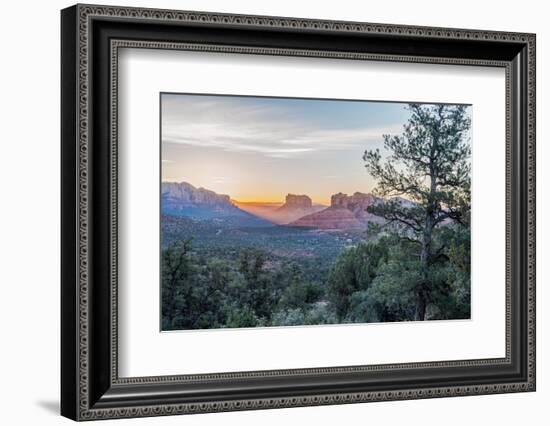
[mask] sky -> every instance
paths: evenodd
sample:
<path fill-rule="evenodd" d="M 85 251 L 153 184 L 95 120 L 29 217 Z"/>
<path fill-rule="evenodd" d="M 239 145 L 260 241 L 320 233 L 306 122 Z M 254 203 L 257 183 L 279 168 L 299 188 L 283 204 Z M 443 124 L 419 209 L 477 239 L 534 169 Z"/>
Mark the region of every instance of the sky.
<path fill-rule="evenodd" d="M 362 157 L 366 149 L 383 148 L 383 134 L 400 134 L 409 116 L 406 104 L 383 102 L 203 95 L 162 93 L 161 98 L 161 144 L 163 181 L 185 182 L 223 194 L 228 194 L 232 199 L 243 202 L 283 202 L 287 193 L 308 195 L 316 203 L 328 205 L 332 194 L 338 193 L 371 192 L 376 184 L 366 171 Z"/>

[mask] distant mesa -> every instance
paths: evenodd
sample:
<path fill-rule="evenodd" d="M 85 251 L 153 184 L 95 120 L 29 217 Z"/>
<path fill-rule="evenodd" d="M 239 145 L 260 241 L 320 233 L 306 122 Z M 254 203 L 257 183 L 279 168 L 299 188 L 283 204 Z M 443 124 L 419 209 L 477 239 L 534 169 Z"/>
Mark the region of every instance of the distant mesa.
<path fill-rule="evenodd" d="M 268 220 L 276 224 L 286 225 L 304 216 L 305 216 L 327 208 L 323 205 L 313 204 L 311 198 L 306 195 L 286 194 L 285 201 L 282 205 L 275 203 L 245 203 L 235 202 L 240 208 L 250 213 Z"/>
<path fill-rule="evenodd" d="M 309 196 L 302 194 L 287 194 L 284 203 L 264 202 L 241 202 L 231 199 L 229 195 L 222 194 L 203 188 L 198 188 L 186 182 L 163 182 L 161 192 L 161 210 L 163 215 L 185 217 L 197 220 L 215 220 L 223 224 L 235 226 L 273 226 L 274 224 L 325 230 L 365 231 L 370 222 L 383 223 L 383 219 L 366 211 L 369 206 L 384 202 L 384 200 L 371 194 L 356 192 L 352 195 L 338 193 L 331 196 L 331 203 L 329 207 L 313 203 Z M 404 204 L 412 204 L 407 199 L 398 199 Z"/>
<path fill-rule="evenodd" d="M 241 209 L 232 202 L 229 195 L 219 194 L 213 191 L 203 188 L 197 188 L 186 182 L 162 182 L 161 189 L 161 211 L 163 215 L 186 217 L 198 220 L 214 219 L 223 224 L 229 224 L 237 226 L 272 226 L 270 222 L 260 218 Z"/>
<path fill-rule="evenodd" d="M 311 198 L 305 195 L 286 194 L 285 201 L 284 205 L 279 208 L 280 211 L 284 210 L 303 209 L 308 209 L 312 208 L 312 202 Z"/>
<path fill-rule="evenodd" d="M 372 205 L 382 202 L 381 198 L 376 197 L 371 194 L 357 192 L 350 196 L 342 193 L 333 194 L 331 198 L 331 205 L 327 208 L 315 213 L 304 216 L 289 224 L 292 226 L 309 227 L 318 229 L 333 230 L 365 230 L 370 222 L 383 222 L 382 218 L 367 212 L 367 208 Z"/>
<path fill-rule="evenodd" d="M 204 206 L 216 206 L 222 208 L 229 208 L 233 206 L 230 199 L 229 195 L 222 194 L 218 194 L 213 191 L 202 188 L 197 188 L 186 182 L 182 182 L 178 183 L 174 182 L 162 182 L 162 192 L 163 202 L 166 207 L 173 205 L 173 207 L 192 207 L 201 205 Z"/>
<path fill-rule="evenodd" d="M 331 196 L 331 207 L 340 207 L 352 210 L 365 209 L 369 206 L 375 204 L 379 199 L 371 194 L 356 192 L 351 196 L 340 192 Z"/>

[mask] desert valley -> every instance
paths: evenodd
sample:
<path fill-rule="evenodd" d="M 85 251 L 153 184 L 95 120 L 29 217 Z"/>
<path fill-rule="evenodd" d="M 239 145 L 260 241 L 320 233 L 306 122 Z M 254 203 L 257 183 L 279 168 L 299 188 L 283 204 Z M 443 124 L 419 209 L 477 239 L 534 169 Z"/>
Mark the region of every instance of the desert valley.
<path fill-rule="evenodd" d="M 228 195 L 222 195 L 203 188 L 197 188 L 187 182 L 175 183 L 165 181 L 162 185 L 162 210 L 163 214 L 181 217 L 186 217 L 196 220 L 206 220 L 215 219 L 218 224 L 238 224 L 243 227 L 272 226 L 280 225 L 330 231 L 346 231 L 353 232 L 366 230 L 370 222 L 381 223 L 381 218 L 366 211 L 369 206 L 382 202 L 382 200 L 370 194 L 357 192 L 352 195 L 340 193 L 332 195 L 330 205 L 314 204 L 309 196 L 303 195 L 287 194 L 284 201 L 279 202 L 241 202 L 233 199 Z"/>

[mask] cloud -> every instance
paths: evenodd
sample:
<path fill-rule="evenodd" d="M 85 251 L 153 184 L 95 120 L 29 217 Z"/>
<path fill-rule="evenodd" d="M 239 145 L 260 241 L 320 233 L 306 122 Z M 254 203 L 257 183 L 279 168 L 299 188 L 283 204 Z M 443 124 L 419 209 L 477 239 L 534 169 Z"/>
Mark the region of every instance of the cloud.
<path fill-rule="evenodd" d="M 191 146 L 217 148 L 230 152 L 256 153 L 272 158 L 294 158 L 312 151 L 329 151 L 347 149 L 351 147 L 365 147 L 366 143 L 381 142 L 383 134 L 394 134 L 402 131 L 401 124 L 382 128 L 329 128 L 325 123 L 297 116 L 282 105 L 277 105 L 251 101 L 241 102 L 237 99 L 225 98 L 218 102 L 209 97 L 171 96 L 163 100 L 162 131 L 162 141 L 168 143 L 182 144 Z"/>
<path fill-rule="evenodd" d="M 224 184 L 228 183 L 234 179 L 224 176 L 213 176 L 212 179 L 213 182 L 219 184 Z"/>

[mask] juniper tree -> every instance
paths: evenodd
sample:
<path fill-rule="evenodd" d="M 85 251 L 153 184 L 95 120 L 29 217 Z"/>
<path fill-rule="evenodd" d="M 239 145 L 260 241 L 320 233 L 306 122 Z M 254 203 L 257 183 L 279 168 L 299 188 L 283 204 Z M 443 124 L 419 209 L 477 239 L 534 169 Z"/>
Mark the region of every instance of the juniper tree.
<path fill-rule="evenodd" d="M 453 222 L 463 224 L 468 221 L 470 204 L 471 165 L 470 160 L 471 152 L 469 134 L 471 121 L 466 107 L 458 105 L 430 105 L 410 104 L 408 108 L 411 114 L 400 135 L 384 135 L 384 148 L 390 154 L 383 157 L 379 149 L 365 151 L 363 158 L 367 170 L 377 182 L 375 193 L 385 198 L 385 202 L 369 207 L 368 211 L 386 219 L 386 225 L 402 238 L 417 244 L 421 276 L 414 288 L 414 297 L 416 302 L 415 315 L 416 320 L 424 320 L 427 306 L 430 302 L 435 283 L 430 275 L 430 266 L 445 248 L 443 243 L 436 247 L 434 241 L 434 231 L 440 224 Z"/>

